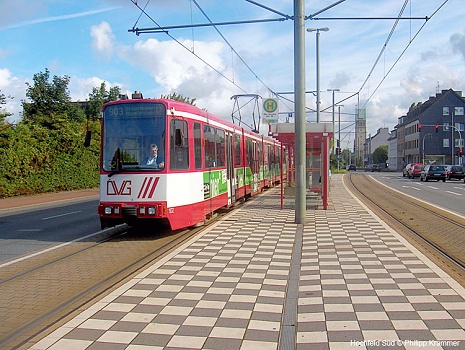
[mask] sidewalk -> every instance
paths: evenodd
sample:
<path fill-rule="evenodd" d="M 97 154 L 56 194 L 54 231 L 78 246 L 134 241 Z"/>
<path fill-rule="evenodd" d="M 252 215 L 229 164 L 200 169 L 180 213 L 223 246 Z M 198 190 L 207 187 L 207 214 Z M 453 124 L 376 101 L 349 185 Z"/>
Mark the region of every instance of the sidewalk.
<path fill-rule="evenodd" d="M 0 215 L 18 211 L 22 211 L 31 208 L 48 204 L 53 205 L 56 203 L 61 203 L 74 202 L 93 198 L 98 199 L 99 189 L 87 189 L 85 190 L 68 191 L 62 192 L 50 193 L 28 196 L 22 196 L 0 199 Z"/>
<path fill-rule="evenodd" d="M 279 189 L 271 189 L 234 211 L 193 239 L 87 309 L 79 315 L 34 345 L 30 349 L 180 349 L 263 350 L 292 349 L 302 350 L 315 349 L 417 349 L 421 346 L 428 349 L 465 349 L 465 290 L 457 283 L 385 224 L 346 190 L 341 174 L 332 176 L 332 185 L 328 210 L 308 210 L 306 226 L 294 224 L 293 198 L 285 198 L 284 209 L 280 209 Z"/>

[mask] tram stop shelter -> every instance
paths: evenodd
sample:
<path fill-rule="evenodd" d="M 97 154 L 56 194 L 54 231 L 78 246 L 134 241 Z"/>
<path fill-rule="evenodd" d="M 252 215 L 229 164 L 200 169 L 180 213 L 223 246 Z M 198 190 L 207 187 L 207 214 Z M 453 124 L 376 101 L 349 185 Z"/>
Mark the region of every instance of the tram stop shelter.
<path fill-rule="evenodd" d="M 331 123 L 306 123 L 306 157 L 305 164 L 306 170 L 306 191 L 320 194 L 323 202 L 323 209 L 327 209 L 328 203 L 330 180 L 330 140 L 333 136 L 333 129 Z M 269 135 L 278 140 L 288 149 L 288 155 L 287 174 L 288 186 L 295 186 L 295 170 L 296 166 L 295 161 L 295 123 L 277 123 L 270 125 Z"/>

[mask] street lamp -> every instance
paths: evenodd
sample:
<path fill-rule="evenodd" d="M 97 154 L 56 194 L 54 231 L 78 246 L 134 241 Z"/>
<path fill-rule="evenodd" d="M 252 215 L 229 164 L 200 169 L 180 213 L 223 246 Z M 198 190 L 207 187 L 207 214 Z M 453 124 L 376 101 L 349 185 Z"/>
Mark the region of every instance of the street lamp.
<path fill-rule="evenodd" d="M 317 123 L 321 122 L 320 121 L 320 96 L 319 77 L 320 73 L 319 66 L 319 39 L 320 31 L 324 31 L 325 32 L 329 31 L 329 27 L 325 27 L 321 28 L 307 28 L 307 32 L 312 32 L 316 31 L 316 81 L 317 101 L 316 105 L 317 109 Z"/>
<path fill-rule="evenodd" d="M 341 90 L 339 89 L 327 89 L 327 91 L 332 91 L 332 121 L 333 135 L 336 135 L 335 134 L 335 92 L 339 92 Z M 334 147 L 335 141 L 334 143 L 335 137 L 333 136 L 333 155 L 335 152 L 335 145 Z"/>

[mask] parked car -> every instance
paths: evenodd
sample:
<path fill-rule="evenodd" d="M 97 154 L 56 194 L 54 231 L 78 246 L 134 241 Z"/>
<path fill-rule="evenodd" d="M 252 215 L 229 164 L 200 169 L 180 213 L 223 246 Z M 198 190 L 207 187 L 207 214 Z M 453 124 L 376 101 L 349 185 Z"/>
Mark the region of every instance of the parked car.
<path fill-rule="evenodd" d="M 350 170 L 355 171 L 356 171 L 356 166 L 354 164 L 350 164 L 347 169 L 348 171 L 352 171 Z"/>
<path fill-rule="evenodd" d="M 447 176 L 446 170 L 444 165 L 438 165 L 432 164 L 434 165 L 427 165 L 421 173 L 420 176 L 420 181 L 427 181 L 431 179 L 437 180 L 437 181 L 441 180 L 445 183 Z"/>
<path fill-rule="evenodd" d="M 463 166 L 453 165 L 448 165 L 446 166 L 447 178 L 448 180 L 455 179 L 456 179 L 460 180 L 465 178 L 465 170 Z"/>
<path fill-rule="evenodd" d="M 367 164 L 366 166 L 365 164 L 364 171 L 366 172 L 371 170 L 371 168 L 372 164 Z"/>
<path fill-rule="evenodd" d="M 420 177 L 420 174 L 423 169 L 424 169 L 424 165 L 422 164 L 412 164 L 408 170 L 408 171 L 407 175 L 409 179 L 412 179 L 416 177 Z"/>
<path fill-rule="evenodd" d="M 408 175 L 408 171 L 410 168 L 412 164 L 413 163 L 410 163 L 406 165 L 403 169 L 403 177 L 409 176 Z"/>

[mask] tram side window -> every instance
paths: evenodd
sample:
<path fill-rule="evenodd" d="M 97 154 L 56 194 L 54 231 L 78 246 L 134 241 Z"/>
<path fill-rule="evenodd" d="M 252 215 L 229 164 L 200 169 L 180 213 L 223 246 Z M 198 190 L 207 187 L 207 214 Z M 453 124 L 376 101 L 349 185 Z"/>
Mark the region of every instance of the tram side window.
<path fill-rule="evenodd" d="M 257 142 L 257 158 L 255 171 L 258 172 L 261 170 L 260 168 L 262 164 L 263 160 L 262 153 L 262 144 L 261 142 Z"/>
<path fill-rule="evenodd" d="M 246 166 L 251 168 L 253 172 L 253 159 L 254 161 L 253 152 L 253 143 L 251 139 L 246 139 Z"/>
<path fill-rule="evenodd" d="M 182 120 L 176 119 L 172 119 L 170 127 L 170 170 L 184 170 L 189 168 L 189 161 L 188 157 L 189 153 L 188 148 L 188 127 L 187 122 Z"/>
<path fill-rule="evenodd" d="M 225 134 L 224 130 L 216 129 L 216 139 L 215 137 L 216 145 L 216 153 L 217 167 L 225 167 Z"/>
<path fill-rule="evenodd" d="M 240 136 L 236 134 L 235 137 L 234 145 L 235 149 L 234 156 L 235 161 L 234 165 L 237 166 L 241 166 L 242 161 L 241 147 L 240 140 Z"/>
<path fill-rule="evenodd" d="M 201 169 L 202 167 L 202 144 L 201 131 L 201 127 L 199 123 L 194 123 L 194 150 L 195 168 L 197 169 Z"/>
<path fill-rule="evenodd" d="M 214 128 L 213 128 L 208 125 L 204 125 L 204 150 L 205 166 L 208 168 L 216 167 L 215 158 L 215 132 Z"/>

